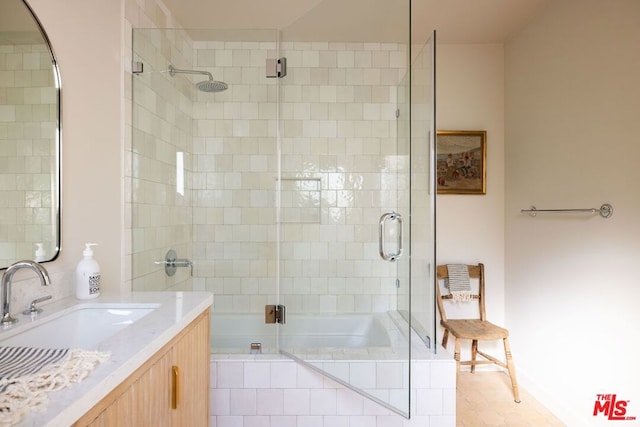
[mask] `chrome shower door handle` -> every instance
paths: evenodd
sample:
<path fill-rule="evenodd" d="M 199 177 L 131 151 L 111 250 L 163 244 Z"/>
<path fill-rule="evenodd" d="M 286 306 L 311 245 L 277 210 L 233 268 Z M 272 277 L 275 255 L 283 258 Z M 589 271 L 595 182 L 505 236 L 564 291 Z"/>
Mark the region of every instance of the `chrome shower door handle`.
<path fill-rule="evenodd" d="M 398 229 L 397 236 L 397 251 L 395 254 L 391 254 L 390 261 L 395 261 L 401 257 L 403 253 L 403 218 L 401 214 L 393 212 L 390 220 L 396 220 Z"/>
<path fill-rule="evenodd" d="M 402 256 L 403 250 L 402 244 L 403 238 L 403 219 L 401 214 L 394 212 L 384 213 L 380 218 L 379 225 L 379 253 L 382 259 L 388 261 L 393 262 Z M 397 222 L 398 229 L 397 236 L 397 248 L 395 253 L 388 253 L 385 247 L 386 223 L 389 221 L 393 221 Z"/>

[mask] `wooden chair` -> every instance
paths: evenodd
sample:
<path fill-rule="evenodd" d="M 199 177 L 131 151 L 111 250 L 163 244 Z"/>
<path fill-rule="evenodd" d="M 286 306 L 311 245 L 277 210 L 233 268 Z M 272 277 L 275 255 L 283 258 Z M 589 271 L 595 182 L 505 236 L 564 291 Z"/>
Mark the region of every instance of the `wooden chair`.
<path fill-rule="evenodd" d="M 478 294 L 471 294 L 471 301 L 478 304 L 479 318 L 466 319 L 447 319 L 444 300 L 452 300 L 451 294 L 442 295 L 440 287 L 440 281 L 448 278 L 448 271 L 446 265 L 437 266 L 437 275 L 438 283 L 436 287 L 437 303 L 441 319 L 441 325 L 444 329 L 442 345 L 446 350 L 449 333 L 455 338 L 455 350 L 454 355 L 458 372 L 461 365 L 470 365 L 471 373 L 475 372 L 475 366 L 482 364 L 495 364 L 507 369 L 510 376 L 515 402 L 519 403 L 520 399 L 515 370 L 508 340 L 508 330 L 495 325 L 486 320 L 485 299 L 484 264 L 467 265 L 470 279 L 478 279 Z M 478 350 L 478 341 L 487 340 L 497 340 L 502 338 L 505 352 L 506 364 L 496 358 Z M 471 340 L 471 360 L 465 361 L 460 361 L 460 339 L 466 339 Z M 485 360 L 477 360 L 477 355 L 482 356 Z"/>

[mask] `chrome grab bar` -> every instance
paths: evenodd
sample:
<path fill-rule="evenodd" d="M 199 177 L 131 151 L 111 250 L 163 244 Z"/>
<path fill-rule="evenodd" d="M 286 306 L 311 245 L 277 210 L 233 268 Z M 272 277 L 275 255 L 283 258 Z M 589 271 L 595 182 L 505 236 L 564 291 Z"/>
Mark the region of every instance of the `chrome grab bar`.
<path fill-rule="evenodd" d="M 531 217 L 535 217 L 538 213 L 588 213 L 593 215 L 598 214 L 604 218 L 608 218 L 612 215 L 613 211 L 612 205 L 605 203 L 599 208 L 571 209 L 537 209 L 534 205 L 529 209 L 522 209 L 521 213 L 525 214 L 529 214 Z"/>
<path fill-rule="evenodd" d="M 394 262 L 402 256 L 403 250 L 402 244 L 403 238 L 403 219 L 401 214 L 394 212 L 384 213 L 380 218 L 379 225 L 379 253 L 382 259 L 387 261 Z M 386 226 L 385 225 L 388 220 L 393 221 L 397 221 L 399 227 L 397 249 L 397 253 L 387 253 L 385 246 L 385 238 L 384 240 Z"/>

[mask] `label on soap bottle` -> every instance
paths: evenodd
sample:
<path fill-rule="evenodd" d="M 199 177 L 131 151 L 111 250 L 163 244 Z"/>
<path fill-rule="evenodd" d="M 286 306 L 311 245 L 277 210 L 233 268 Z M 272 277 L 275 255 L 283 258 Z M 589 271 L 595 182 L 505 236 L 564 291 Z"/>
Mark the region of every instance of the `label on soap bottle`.
<path fill-rule="evenodd" d="M 95 272 L 97 273 L 90 274 L 89 277 L 89 294 L 91 295 L 95 295 L 100 293 L 100 277 L 101 277 L 99 272 Z"/>

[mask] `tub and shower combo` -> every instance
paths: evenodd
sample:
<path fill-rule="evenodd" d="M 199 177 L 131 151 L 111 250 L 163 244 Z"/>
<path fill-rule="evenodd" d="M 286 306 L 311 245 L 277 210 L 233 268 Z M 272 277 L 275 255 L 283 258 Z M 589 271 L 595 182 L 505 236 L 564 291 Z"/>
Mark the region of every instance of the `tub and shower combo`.
<path fill-rule="evenodd" d="M 434 97 L 435 35 L 420 40 L 409 30 L 410 2 L 399 1 L 404 10 L 385 11 L 372 5 L 366 16 L 351 16 L 349 11 L 335 10 L 330 27 L 316 24 L 339 3 L 324 0 L 298 20 L 279 30 L 234 29 L 134 29 L 132 47 L 131 196 L 132 220 L 132 282 L 134 290 L 206 290 L 214 293 L 212 324 L 212 426 L 234 425 L 315 425 L 309 416 L 340 424 L 342 417 L 388 417 L 404 425 L 426 425 L 455 425 L 455 363 L 436 353 L 434 287 Z"/>

